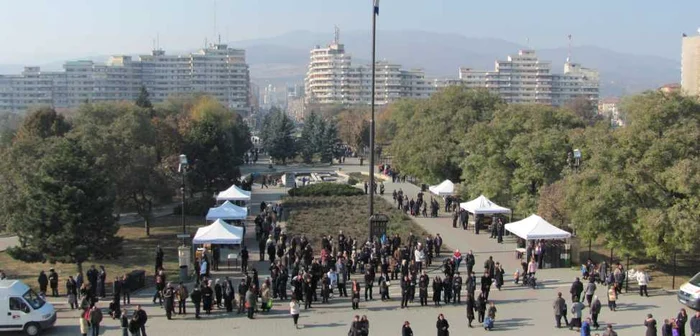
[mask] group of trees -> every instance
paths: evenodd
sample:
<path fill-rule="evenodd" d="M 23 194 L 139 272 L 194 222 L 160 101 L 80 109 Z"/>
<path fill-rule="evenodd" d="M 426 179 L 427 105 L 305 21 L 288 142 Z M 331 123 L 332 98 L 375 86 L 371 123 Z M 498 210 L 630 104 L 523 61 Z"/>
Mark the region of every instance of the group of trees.
<path fill-rule="evenodd" d="M 582 239 L 604 238 L 609 247 L 632 256 L 644 255 L 666 260 L 675 253 L 696 252 L 700 245 L 700 104 L 696 99 L 656 92 L 650 92 L 628 98 L 623 105 L 629 125 L 614 130 L 597 117 L 590 104 L 579 101 L 561 108 L 538 105 L 506 104 L 497 96 L 485 91 L 451 86 L 425 101 L 405 100 L 390 105 L 379 118 L 377 135 L 381 141 L 391 142 L 389 151 L 393 158 L 393 165 L 403 174 L 413 175 L 428 183 L 436 183 L 444 179 L 462 182 L 460 192 L 465 200 L 483 194 L 500 204 L 513 208 L 516 214 L 524 217 L 535 211 L 557 225 L 573 228 Z M 583 155 L 578 166 L 572 156 L 573 149 L 579 149 Z"/>
<path fill-rule="evenodd" d="M 294 158 L 298 155 L 304 163 L 312 163 L 316 157 L 323 163 L 332 163 L 332 158 L 338 158 L 343 154 L 340 150 L 340 141 L 336 123 L 331 120 L 323 118 L 313 111 L 305 118 L 299 137 L 296 136 L 296 127 L 293 121 L 281 110 L 274 108 L 264 116 L 260 133 L 264 148 L 273 160 L 286 163 L 286 160 Z"/>
<path fill-rule="evenodd" d="M 171 200 L 181 183 L 178 171 L 179 154 L 188 156 L 187 187 L 189 194 L 199 193 L 206 197 L 236 181 L 240 175 L 237 169 L 251 145 L 248 128 L 239 116 L 206 95 L 175 99 L 155 106 L 149 101 L 147 92 L 143 90 L 138 102 L 100 103 L 87 103 L 65 116 L 49 108 L 42 108 L 28 114 L 10 142 L 0 148 L 4 159 L 0 164 L 0 220 L 8 231 L 18 235 L 22 246 L 7 251 L 15 258 L 30 261 L 56 261 L 76 263 L 79 267 L 85 260 L 119 255 L 121 239 L 115 234 L 118 228 L 118 214 L 123 210 L 137 211 L 144 219 L 146 236 L 152 220 L 154 206 Z"/>

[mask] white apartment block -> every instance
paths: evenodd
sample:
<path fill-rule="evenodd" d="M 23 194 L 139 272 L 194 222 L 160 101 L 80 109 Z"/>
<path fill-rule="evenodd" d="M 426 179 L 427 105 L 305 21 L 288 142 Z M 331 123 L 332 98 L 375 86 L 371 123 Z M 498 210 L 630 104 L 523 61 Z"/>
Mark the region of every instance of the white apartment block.
<path fill-rule="evenodd" d="M 599 76 L 597 71 L 581 67 L 578 63 L 571 63 L 568 58 L 564 66 L 564 74 L 556 74 L 551 72 L 551 62 L 539 60 L 533 50 L 522 50 L 516 55 L 508 56 L 507 60 L 497 60 L 493 71 L 476 70 L 463 67 L 459 69 L 459 80 L 437 80 L 434 84 L 438 87 L 449 85 L 464 85 L 471 88 L 485 88 L 499 95 L 508 103 L 530 103 L 561 106 L 574 99 L 581 97 L 590 100 L 593 106 L 597 106 L 599 97 Z"/>
<path fill-rule="evenodd" d="M 351 105 L 356 104 L 371 104 L 372 70 L 371 65 L 361 66 L 353 66 L 351 56 L 345 53 L 344 46 L 337 39 L 327 47 L 323 48 L 316 46 L 310 53 L 310 60 L 305 81 L 305 93 L 306 103 Z M 428 98 L 434 90 L 432 83 L 425 79 L 425 75 L 422 70 L 403 70 L 400 65 L 382 61 L 375 63 L 375 104 L 384 105 L 402 98 Z"/>
<path fill-rule="evenodd" d="M 683 34 L 682 43 L 681 66 L 681 85 L 683 94 L 690 96 L 700 96 L 700 35 L 690 36 Z M 700 34 L 700 29 L 698 29 L 698 33 Z"/>
<path fill-rule="evenodd" d="M 91 61 L 72 61 L 64 63 L 64 71 L 54 72 L 42 72 L 39 67 L 28 67 L 19 75 L 0 76 L 0 111 L 21 112 L 35 106 L 51 106 L 58 109 L 74 108 L 85 102 L 136 100 L 142 86 L 146 87 L 154 103 L 162 102 L 171 96 L 184 94 L 205 93 L 216 98 L 227 107 L 244 112 L 250 112 L 250 83 L 248 66 L 245 60 L 245 50 L 233 49 L 221 44 L 214 44 L 189 55 L 166 55 L 163 50 L 154 50 L 151 55 L 141 55 L 135 60 L 130 56 L 112 56 L 106 64 L 97 64 Z"/>

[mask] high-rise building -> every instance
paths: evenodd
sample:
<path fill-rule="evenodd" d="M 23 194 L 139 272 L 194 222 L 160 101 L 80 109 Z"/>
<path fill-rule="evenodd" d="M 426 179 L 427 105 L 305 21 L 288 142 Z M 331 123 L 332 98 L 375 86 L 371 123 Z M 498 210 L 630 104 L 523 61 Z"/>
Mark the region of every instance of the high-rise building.
<path fill-rule="evenodd" d="M 581 67 L 578 63 L 572 63 L 568 58 L 565 64 L 563 74 L 551 73 L 551 62 L 539 60 L 534 50 L 522 50 L 516 55 L 508 56 L 507 60 L 497 60 L 493 71 L 476 70 L 463 67 L 459 69 L 459 80 L 438 80 L 434 82 L 437 87 L 459 84 L 472 88 L 485 88 L 499 95 L 508 103 L 533 103 L 560 106 L 574 99 L 581 97 L 590 100 L 594 107 L 598 104 L 599 94 L 599 76 L 597 71 Z"/>
<path fill-rule="evenodd" d="M 310 60 L 305 81 L 305 95 L 306 103 L 327 104 L 371 104 L 372 74 L 371 65 L 361 66 L 352 66 L 352 56 L 346 53 L 344 45 L 340 43 L 337 29 L 336 31 L 336 39 L 328 46 L 324 48 L 317 46 L 310 51 Z M 427 98 L 434 90 L 432 83 L 426 79 L 422 70 L 403 70 L 400 65 L 384 61 L 378 61 L 375 65 L 375 104 L 383 105 L 402 98 Z"/>
<path fill-rule="evenodd" d="M 142 55 L 135 60 L 130 56 L 112 56 L 106 64 L 97 64 L 91 61 L 72 61 L 64 63 L 64 71 L 54 72 L 42 72 L 39 67 L 27 67 L 20 75 L 0 76 L 0 111 L 21 112 L 33 106 L 46 105 L 58 108 L 73 108 L 85 102 L 134 100 L 138 97 L 141 87 L 145 86 L 153 102 L 161 102 L 171 96 L 183 94 L 204 93 L 211 95 L 230 108 L 245 112 L 250 112 L 250 87 L 249 72 L 244 50 L 228 48 L 225 44 L 216 44 L 187 55 L 166 55 L 163 50 L 154 50 L 151 55 Z"/>
<path fill-rule="evenodd" d="M 684 34 L 682 39 L 681 72 L 681 82 L 682 92 L 687 95 L 700 96 L 700 29 L 698 29 L 699 35 L 695 36 L 688 36 Z"/>

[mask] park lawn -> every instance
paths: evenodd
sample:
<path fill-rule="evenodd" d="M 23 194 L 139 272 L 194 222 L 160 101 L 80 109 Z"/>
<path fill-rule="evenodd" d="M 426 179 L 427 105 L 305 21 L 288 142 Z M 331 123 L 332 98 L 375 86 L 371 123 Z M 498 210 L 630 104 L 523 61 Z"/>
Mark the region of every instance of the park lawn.
<path fill-rule="evenodd" d="M 117 234 L 124 238 L 122 256 L 112 260 L 102 260 L 88 261 L 83 264 L 84 273 L 92 265 L 104 265 L 107 273 L 108 291 L 111 291 L 111 283 L 117 275 L 121 276 L 134 270 L 145 270 L 147 283 L 152 281 L 155 264 L 155 253 L 156 247 L 159 243 L 164 251 L 164 268 L 169 278 L 174 279 L 178 277 L 178 265 L 177 248 L 182 242 L 175 236 L 182 232 L 181 216 L 171 215 L 155 219 L 151 227 L 150 236 L 146 236 L 142 222 L 122 225 Z M 13 259 L 6 252 L 0 252 L 0 267 L 10 279 L 20 279 L 36 289 L 38 288 L 37 278 L 41 270 L 47 271 L 53 267 L 59 275 L 59 293 L 65 293 L 65 280 L 68 276 L 77 274 L 77 266 L 73 264 L 27 263 Z M 189 233 L 194 234 L 198 226 L 206 225 L 204 219 L 200 217 L 187 217 L 186 222 Z"/>
<path fill-rule="evenodd" d="M 370 179 L 369 175 L 360 173 L 361 172 L 352 172 L 348 174 L 349 177 L 354 179 L 362 183 L 366 182 L 369 183 Z M 382 180 L 378 178 L 375 175 L 375 182 L 381 182 Z"/>
<path fill-rule="evenodd" d="M 310 241 L 315 251 L 320 251 L 322 235 L 331 235 L 336 239 L 341 229 L 347 237 L 358 239 L 362 242 L 366 241 L 369 232 L 368 221 L 369 216 L 367 195 L 356 196 L 304 197 L 284 197 L 284 207 L 290 211 L 286 226 L 287 233 L 291 235 L 304 234 Z M 387 233 L 390 237 L 397 233 L 402 238 L 402 242 L 405 242 L 410 232 L 419 237 L 419 242 L 424 242 L 428 233 L 424 230 L 408 216 L 399 211 L 393 206 L 380 197 L 375 197 L 375 213 L 382 213 L 388 216 L 390 220 L 388 224 Z M 449 248 L 443 245 L 443 249 Z"/>

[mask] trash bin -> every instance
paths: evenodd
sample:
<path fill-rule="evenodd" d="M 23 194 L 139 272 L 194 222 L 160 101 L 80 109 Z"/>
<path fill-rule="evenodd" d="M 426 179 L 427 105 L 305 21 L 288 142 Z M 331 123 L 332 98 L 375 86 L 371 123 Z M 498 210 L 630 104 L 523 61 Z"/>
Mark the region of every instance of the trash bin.
<path fill-rule="evenodd" d="M 422 192 L 426 192 L 428 189 L 428 188 L 427 184 L 421 184 L 421 190 Z"/>

